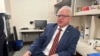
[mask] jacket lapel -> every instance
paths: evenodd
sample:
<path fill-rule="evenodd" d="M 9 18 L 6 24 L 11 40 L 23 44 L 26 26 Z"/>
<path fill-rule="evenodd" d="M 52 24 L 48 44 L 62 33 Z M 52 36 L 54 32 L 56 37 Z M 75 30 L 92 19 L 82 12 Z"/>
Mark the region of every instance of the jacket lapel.
<path fill-rule="evenodd" d="M 43 49 L 48 45 L 52 38 L 55 31 L 57 27 L 57 25 L 54 26 L 54 28 L 53 26 L 49 32 L 48 38 L 46 42 L 45 43 L 45 47 Z"/>
<path fill-rule="evenodd" d="M 70 34 L 69 35 L 70 31 L 70 24 L 67 29 L 66 29 L 59 42 L 58 47 L 58 48 L 63 45 L 60 45 L 63 43 L 64 45 L 64 41 L 68 41 Z"/>
<path fill-rule="evenodd" d="M 49 34 L 50 34 L 48 37 L 48 41 L 49 43 L 52 38 L 55 31 L 57 27 L 57 24 L 53 29 L 52 27 L 53 31 L 52 29 Z"/>

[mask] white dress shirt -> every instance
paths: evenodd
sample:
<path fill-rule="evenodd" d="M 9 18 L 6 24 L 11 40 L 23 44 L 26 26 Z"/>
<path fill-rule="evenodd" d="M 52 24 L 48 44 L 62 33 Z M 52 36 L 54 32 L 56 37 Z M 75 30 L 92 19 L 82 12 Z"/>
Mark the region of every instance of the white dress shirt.
<path fill-rule="evenodd" d="M 59 30 L 60 27 L 58 26 L 55 32 L 54 33 L 54 34 L 51 40 L 43 52 L 45 55 L 49 55 L 50 50 L 52 46 L 54 39 Z M 63 26 L 59 39 L 60 40 L 63 34 L 68 26 L 67 24 L 64 28 Z"/>

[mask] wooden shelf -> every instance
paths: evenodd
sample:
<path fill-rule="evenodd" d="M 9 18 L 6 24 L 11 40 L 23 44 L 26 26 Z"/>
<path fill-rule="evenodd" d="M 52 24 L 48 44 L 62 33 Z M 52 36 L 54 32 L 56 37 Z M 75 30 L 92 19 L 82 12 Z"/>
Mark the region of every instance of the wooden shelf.
<path fill-rule="evenodd" d="M 63 6 L 65 5 L 70 6 L 71 6 L 71 4 L 72 0 L 60 0 L 54 5 L 55 15 L 59 9 Z"/>
<path fill-rule="evenodd" d="M 100 14 L 100 9 L 93 9 L 91 10 L 86 11 L 76 12 L 74 14 L 75 16 L 86 15 L 96 15 Z"/>
<path fill-rule="evenodd" d="M 63 0 L 61 1 L 54 5 L 54 6 L 59 7 L 66 5 L 71 6 L 71 0 Z"/>

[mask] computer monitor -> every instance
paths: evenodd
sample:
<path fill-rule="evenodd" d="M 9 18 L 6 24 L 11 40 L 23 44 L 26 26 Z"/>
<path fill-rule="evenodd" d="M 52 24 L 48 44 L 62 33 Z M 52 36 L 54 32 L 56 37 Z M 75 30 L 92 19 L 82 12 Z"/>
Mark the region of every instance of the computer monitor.
<path fill-rule="evenodd" d="M 47 20 L 35 20 L 35 29 L 45 29 L 45 28 L 47 24 Z"/>

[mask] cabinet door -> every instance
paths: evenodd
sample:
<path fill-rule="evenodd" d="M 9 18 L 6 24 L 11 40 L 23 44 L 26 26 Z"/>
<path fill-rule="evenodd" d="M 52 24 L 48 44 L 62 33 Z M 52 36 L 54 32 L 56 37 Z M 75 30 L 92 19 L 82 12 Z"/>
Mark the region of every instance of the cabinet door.
<path fill-rule="evenodd" d="M 55 13 L 57 13 L 57 12 L 62 6 L 66 5 L 71 7 L 72 5 L 72 0 L 57 0 L 57 4 L 54 5 Z"/>

